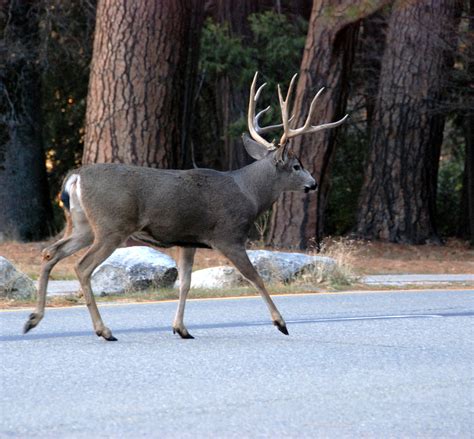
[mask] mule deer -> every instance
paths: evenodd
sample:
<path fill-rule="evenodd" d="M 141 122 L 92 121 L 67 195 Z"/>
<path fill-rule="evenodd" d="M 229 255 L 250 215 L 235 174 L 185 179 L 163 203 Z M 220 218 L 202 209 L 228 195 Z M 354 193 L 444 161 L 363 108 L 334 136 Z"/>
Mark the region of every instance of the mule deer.
<path fill-rule="evenodd" d="M 88 250 L 75 267 L 96 334 L 110 341 L 116 340 L 109 328 L 104 325 L 91 290 L 91 276 L 95 268 L 129 237 L 160 247 L 179 246 L 178 267 L 180 283 L 178 307 L 172 330 L 183 338 L 193 338 L 185 327 L 183 320 L 186 299 L 190 286 L 192 266 L 196 248 L 203 247 L 216 249 L 229 259 L 248 281 L 256 287 L 268 306 L 273 322 L 282 333 L 288 334 L 285 322 L 266 289 L 262 280 L 248 258 L 245 247 L 249 229 L 259 214 L 271 207 L 281 193 L 285 191 L 316 190 L 316 183 L 314 179 L 288 147 L 288 140 L 300 135 L 338 126 L 348 117 L 335 122 L 316 126 L 311 125 L 315 102 L 322 90 L 313 98 L 305 124 L 299 129 L 290 129 L 289 102 L 297 74 L 292 78 L 285 100 L 278 85 L 282 124 L 268 127 L 259 127 L 259 120 L 269 107 L 255 115 L 256 104 L 265 83 L 256 92 L 257 72 L 251 85 L 248 112 L 248 126 L 251 137 L 243 134 L 243 141 L 247 151 L 256 161 L 240 170 L 221 172 L 209 169 L 173 170 L 156 169 L 116 164 L 100 164 L 88 165 L 73 171 L 64 180 L 61 196 L 67 220 L 66 236 L 42 251 L 43 262 L 40 275 L 37 306 L 24 327 L 25 333 L 36 326 L 44 316 L 45 300 L 49 274 L 57 262 L 88 246 Z M 278 144 L 266 141 L 262 134 L 283 126 L 283 133 Z"/>

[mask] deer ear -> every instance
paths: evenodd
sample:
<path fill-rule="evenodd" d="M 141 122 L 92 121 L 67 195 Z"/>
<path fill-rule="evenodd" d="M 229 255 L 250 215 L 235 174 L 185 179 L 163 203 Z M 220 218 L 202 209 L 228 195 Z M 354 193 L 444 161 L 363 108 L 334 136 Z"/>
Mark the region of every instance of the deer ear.
<path fill-rule="evenodd" d="M 243 133 L 242 136 L 243 143 L 246 150 L 249 155 L 256 160 L 259 160 L 263 158 L 268 154 L 269 150 L 263 145 L 253 140 L 247 133 Z"/>

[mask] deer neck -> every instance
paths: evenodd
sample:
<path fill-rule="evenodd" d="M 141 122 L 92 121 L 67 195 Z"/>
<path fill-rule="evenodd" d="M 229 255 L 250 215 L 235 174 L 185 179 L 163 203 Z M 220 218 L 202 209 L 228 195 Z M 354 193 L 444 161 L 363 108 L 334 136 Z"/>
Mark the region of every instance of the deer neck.
<path fill-rule="evenodd" d="M 236 182 L 240 188 L 251 200 L 257 208 L 258 214 L 269 209 L 283 191 L 281 187 L 281 174 L 275 166 L 271 159 L 264 158 L 242 168 L 231 172 Z"/>

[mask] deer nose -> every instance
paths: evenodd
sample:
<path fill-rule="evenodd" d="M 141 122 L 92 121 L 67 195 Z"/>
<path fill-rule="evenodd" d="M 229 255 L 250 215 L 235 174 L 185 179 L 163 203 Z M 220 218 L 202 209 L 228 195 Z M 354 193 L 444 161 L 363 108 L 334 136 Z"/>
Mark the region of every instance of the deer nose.
<path fill-rule="evenodd" d="M 316 190 L 317 188 L 317 184 L 318 183 L 314 182 L 315 183 L 310 186 L 305 186 L 305 193 L 307 193 L 312 190 Z"/>

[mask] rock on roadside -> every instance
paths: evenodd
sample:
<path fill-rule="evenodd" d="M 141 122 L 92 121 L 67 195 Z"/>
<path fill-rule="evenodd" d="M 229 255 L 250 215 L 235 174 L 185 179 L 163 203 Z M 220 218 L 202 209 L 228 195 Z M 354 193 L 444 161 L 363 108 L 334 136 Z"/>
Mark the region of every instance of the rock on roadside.
<path fill-rule="evenodd" d="M 244 286 L 248 285 L 248 283 L 238 271 L 234 267 L 228 266 L 220 266 L 199 270 L 192 273 L 191 284 L 191 289 L 217 289 Z M 175 287 L 179 288 L 179 281 L 176 281 Z"/>
<path fill-rule="evenodd" d="M 169 287 L 173 285 L 177 277 L 177 269 L 175 261 L 167 255 L 152 248 L 143 246 L 134 246 L 115 250 L 113 254 L 94 271 L 91 281 L 94 294 L 122 294 L 134 291 L 144 290 L 155 287 Z"/>
<path fill-rule="evenodd" d="M 251 250 L 247 252 L 250 260 L 266 283 L 279 282 L 287 283 L 294 281 L 300 274 L 313 270 L 318 272 L 327 271 L 331 271 L 336 266 L 336 262 L 331 258 L 319 256 L 312 256 L 299 253 L 292 253 L 275 251 L 259 250 Z M 234 267 L 224 266 L 219 267 L 214 267 L 196 271 L 192 273 L 191 288 L 214 289 L 244 286 L 249 284 Z M 175 286 L 177 287 L 179 283 L 177 282 Z"/>
<path fill-rule="evenodd" d="M 282 282 L 287 283 L 292 281 L 302 273 L 309 270 L 332 269 L 336 263 L 332 258 L 321 256 L 313 256 L 305 254 L 263 250 L 252 250 L 247 252 L 250 260 L 257 270 L 264 281 L 265 282 Z"/>
<path fill-rule="evenodd" d="M 15 299 L 19 299 L 30 298 L 36 294 L 36 290 L 34 282 L 25 274 L 17 270 L 12 263 L 0 255 L 0 297 Z"/>

